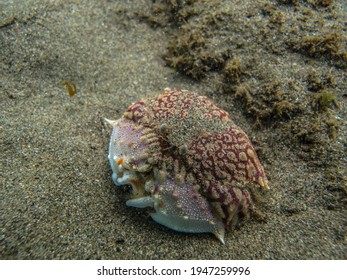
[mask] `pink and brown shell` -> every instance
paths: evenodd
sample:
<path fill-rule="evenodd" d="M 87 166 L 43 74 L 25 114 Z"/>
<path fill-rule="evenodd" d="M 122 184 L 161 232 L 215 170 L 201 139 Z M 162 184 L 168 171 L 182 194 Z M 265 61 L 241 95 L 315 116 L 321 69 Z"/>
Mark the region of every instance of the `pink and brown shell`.
<path fill-rule="evenodd" d="M 122 117 L 116 121 L 109 121 L 113 127 L 109 152 L 109 158 L 113 173 L 112 177 L 116 185 L 128 184 L 132 186 L 134 197 L 126 202 L 128 206 L 139 207 L 151 207 L 155 209 L 151 216 L 155 221 L 172 229 L 184 232 L 213 232 L 220 241 L 224 243 L 224 237 L 225 229 L 231 227 L 237 223 L 240 218 L 249 217 L 249 212 L 254 206 L 248 189 L 257 185 L 268 190 L 268 184 L 264 170 L 250 141 L 245 132 L 230 119 L 228 113 L 217 107 L 208 98 L 186 90 L 175 90 L 165 89 L 163 93 L 158 96 L 137 102 L 129 107 Z"/>

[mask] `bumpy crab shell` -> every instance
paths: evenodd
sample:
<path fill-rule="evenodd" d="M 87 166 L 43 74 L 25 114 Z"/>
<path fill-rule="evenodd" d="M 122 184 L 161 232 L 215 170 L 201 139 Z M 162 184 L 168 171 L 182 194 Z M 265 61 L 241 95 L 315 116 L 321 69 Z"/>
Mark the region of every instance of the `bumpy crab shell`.
<path fill-rule="evenodd" d="M 120 119 L 115 121 L 107 120 L 113 127 L 109 149 L 109 160 L 113 173 L 112 177 L 116 185 L 131 185 L 133 190 L 133 197 L 125 203 L 129 206 L 144 208 L 151 207 L 155 211 L 150 215 L 155 221 L 165 226 L 178 231 L 195 233 L 206 232 L 212 232 L 223 244 L 225 229 L 236 224 L 240 218 L 248 217 L 249 210 L 254 207 L 247 187 L 253 182 L 268 190 L 267 180 L 263 168 L 247 135 L 229 118 L 228 113 L 215 106 L 208 98 L 186 90 L 174 90 L 166 89 L 159 96 L 139 101 L 132 105 L 128 109 Z"/>

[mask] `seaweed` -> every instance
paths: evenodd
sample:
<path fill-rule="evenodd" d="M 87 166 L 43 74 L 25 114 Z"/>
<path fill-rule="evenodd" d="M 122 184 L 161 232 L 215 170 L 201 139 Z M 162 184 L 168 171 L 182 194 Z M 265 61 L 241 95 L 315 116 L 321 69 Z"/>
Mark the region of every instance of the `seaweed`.
<path fill-rule="evenodd" d="M 335 33 L 330 34 L 314 35 L 309 35 L 302 38 L 301 41 L 296 47 L 301 49 L 308 54 L 313 57 L 317 57 L 321 55 L 326 55 L 335 56 L 339 54 L 339 50 L 341 43 L 341 34 L 335 32 Z"/>
<path fill-rule="evenodd" d="M 302 1 L 305 5 L 306 3 L 317 9 L 318 8 L 326 8 L 330 6 L 334 3 L 334 0 L 310 0 L 306 1 Z M 278 0 L 278 3 L 281 4 L 298 6 L 300 4 L 300 0 Z"/>
<path fill-rule="evenodd" d="M 322 80 L 318 75 L 316 71 L 311 71 L 308 75 L 307 80 L 307 84 L 308 90 L 312 91 L 316 91 L 315 92 L 323 89 L 324 87 L 323 81 Z"/>
<path fill-rule="evenodd" d="M 224 77 L 226 82 L 233 83 L 238 83 L 243 72 L 244 72 L 243 67 L 241 63 L 240 59 L 236 58 L 232 58 L 234 59 L 226 63 L 224 70 Z"/>
<path fill-rule="evenodd" d="M 295 51 L 305 54 L 310 57 L 315 58 L 320 58 L 324 57 L 329 60 L 333 60 L 337 66 L 342 67 L 347 67 L 347 58 L 346 43 L 346 39 L 338 32 L 337 31 L 330 33 L 331 32 L 315 35 L 307 35 L 302 37 L 298 39 L 292 39 L 288 41 L 289 46 Z"/>
<path fill-rule="evenodd" d="M 334 3 L 334 0 L 309 0 L 308 2 L 312 7 L 317 8 L 322 8 L 320 7 L 326 8 L 330 6 Z"/>
<path fill-rule="evenodd" d="M 194 0 L 189 1 L 179 0 L 162 0 L 160 1 L 154 1 L 153 5 L 151 6 L 149 11 L 145 11 L 137 12 L 136 15 L 139 19 L 147 23 L 152 27 L 156 28 L 161 27 L 163 28 L 169 26 L 174 27 L 178 27 L 189 20 L 189 18 L 200 12 L 195 8 L 194 3 L 200 1 Z"/>
<path fill-rule="evenodd" d="M 293 5 L 298 5 L 300 1 L 298 0 L 278 0 L 279 5 L 280 4 Z"/>
<path fill-rule="evenodd" d="M 244 104 L 247 114 L 251 116 L 255 120 L 258 125 L 268 123 L 272 123 L 278 120 L 287 120 L 292 118 L 302 110 L 299 105 L 293 103 L 288 100 L 288 95 L 283 92 L 280 88 L 280 83 L 276 81 L 265 85 L 261 88 L 252 91 L 251 87 L 246 84 L 240 84 L 234 88 L 234 94 L 235 98 L 242 100 Z"/>
<path fill-rule="evenodd" d="M 334 77 L 329 73 L 324 75 L 318 75 L 317 71 L 313 70 L 311 71 L 310 71 L 307 77 L 307 87 L 309 91 L 317 92 L 327 88 L 335 87 L 336 86 L 336 82 Z"/>
<path fill-rule="evenodd" d="M 71 97 L 77 93 L 76 85 L 75 82 L 70 82 L 65 80 L 65 82 L 64 80 L 61 84 L 66 86 L 68 91 L 69 96 Z"/>
<path fill-rule="evenodd" d="M 146 22 L 151 26 L 155 28 L 159 27 L 166 28 L 170 28 L 173 35 L 171 40 L 168 42 L 167 51 L 163 56 L 169 66 L 186 75 L 199 80 L 204 78 L 210 72 L 223 70 L 227 59 L 231 58 L 230 51 L 226 48 L 216 49 L 214 44 L 210 39 L 213 34 L 213 29 L 217 29 L 223 21 L 223 14 L 217 9 L 220 5 L 220 1 L 192 0 L 163 0 L 159 1 L 155 1 L 151 7 L 150 11 L 142 11 L 137 14 L 138 17 Z M 193 19 L 199 17 L 199 22 Z M 211 10 L 205 8 L 210 6 Z"/>
<path fill-rule="evenodd" d="M 326 111 L 330 106 L 332 104 L 337 108 L 339 108 L 339 105 L 334 92 L 330 90 L 324 89 L 318 93 L 314 98 L 313 102 L 313 106 L 317 108 L 317 107 L 321 110 Z"/>
<path fill-rule="evenodd" d="M 223 50 L 213 50 L 209 45 L 208 41 L 209 31 L 196 25 L 195 27 L 188 26 L 181 28 L 181 32 L 177 34 L 168 46 L 167 51 L 164 55 L 164 59 L 168 62 L 168 65 L 178 70 L 178 71 L 195 79 L 201 79 L 205 77 L 209 71 L 220 71 L 224 68 L 226 61 L 231 55 L 227 49 Z"/>

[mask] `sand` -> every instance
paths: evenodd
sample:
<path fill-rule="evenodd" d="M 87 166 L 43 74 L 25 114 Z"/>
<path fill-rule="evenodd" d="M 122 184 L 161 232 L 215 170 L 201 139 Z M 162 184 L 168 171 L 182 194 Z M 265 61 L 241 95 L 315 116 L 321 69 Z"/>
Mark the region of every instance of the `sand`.
<path fill-rule="evenodd" d="M 346 79 L 345 65 L 330 64 L 323 60 L 296 51 L 294 65 L 289 64 L 293 49 L 282 48 L 280 52 L 273 52 L 251 40 L 246 48 L 240 45 L 238 49 L 240 57 L 246 56 L 250 49 L 259 49 L 276 57 L 278 68 L 286 69 L 308 64 L 320 73 L 322 68 L 333 73 L 335 80 L 333 88 L 338 106 L 329 105 L 330 115 L 338 120 L 333 137 L 325 136 L 328 140 L 308 153 L 297 138 L 280 130 L 289 119 L 255 125 L 253 117 L 247 114 L 243 99 L 233 99 L 219 88 L 220 76 L 212 71 L 201 79 L 195 79 L 168 65 L 163 56 L 174 33 L 175 27 L 152 25 L 142 13 L 150 13 L 152 1 L 57 1 L 13 0 L 0 3 L 1 72 L 0 91 L 1 170 L 0 207 L 0 259 L 346 259 Z M 264 195 L 263 211 L 267 218 L 262 222 L 252 219 L 226 234 L 224 246 L 212 234 L 186 234 L 173 231 L 155 223 L 145 210 L 126 207 L 125 202 L 129 194 L 127 187 L 114 187 L 107 157 L 111 130 L 103 118 L 118 118 L 130 104 L 146 96 L 161 91 L 164 87 L 189 89 L 210 97 L 219 106 L 228 111 L 237 124 L 247 132 L 256 147 L 269 179 L 270 191 Z M 346 15 L 344 1 L 335 1 L 336 23 L 341 23 Z M 76 82 L 77 93 L 70 97 L 63 81 Z M 289 2 L 276 7 L 284 14 L 293 12 L 296 8 Z M 317 9 L 308 6 L 314 13 L 327 12 L 325 7 Z M 267 63 L 267 55 L 256 60 L 258 65 Z M 234 21 L 245 21 L 244 28 L 248 28 L 246 17 L 241 16 Z M 339 29 L 345 44 L 346 27 Z M 227 29 L 225 36 L 240 34 Z M 253 77 L 256 83 L 262 84 L 261 76 Z M 253 1 L 243 1 L 245 7 L 251 7 Z M 271 1 L 257 1 L 257 5 L 265 5 Z M 312 151 L 325 151 L 316 156 Z M 284 70 L 284 75 L 291 76 L 291 72 Z M 240 1 L 229 1 L 235 6 Z"/>

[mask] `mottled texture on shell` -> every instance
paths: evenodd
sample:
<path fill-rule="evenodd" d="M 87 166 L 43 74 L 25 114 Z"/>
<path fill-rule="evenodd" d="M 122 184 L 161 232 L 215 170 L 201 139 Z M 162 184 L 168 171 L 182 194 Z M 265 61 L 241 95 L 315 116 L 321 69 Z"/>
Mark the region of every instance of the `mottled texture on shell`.
<path fill-rule="evenodd" d="M 128 201 L 127 205 L 137 207 L 153 207 L 155 211 L 151 216 L 155 221 L 175 230 L 186 232 L 213 232 L 224 244 L 224 229 L 236 224 L 239 219 L 248 216 L 249 209 L 254 208 L 248 189 L 248 185 L 253 182 L 266 189 L 268 188 L 267 180 L 262 166 L 248 137 L 229 117 L 228 113 L 215 106 L 212 101 L 191 91 L 165 89 L 163 93 L 159 96 L 139 101 L 129 107 L 120 120 L 112 122 L 113 132 L 111 137 L 109 158 L 113 172 L 113 179 L 117 185 L 128 184 L 132 186 L 134 191 L 134 198 Z"/>

